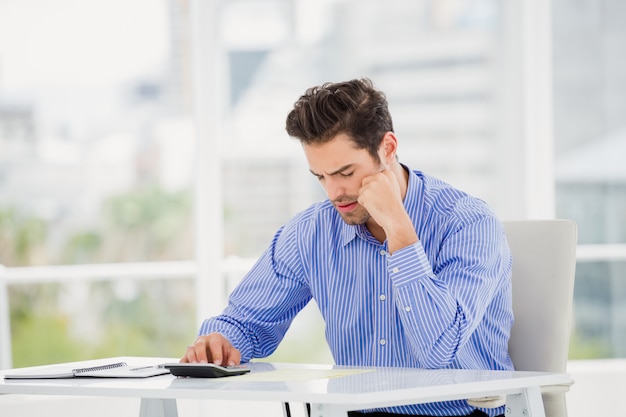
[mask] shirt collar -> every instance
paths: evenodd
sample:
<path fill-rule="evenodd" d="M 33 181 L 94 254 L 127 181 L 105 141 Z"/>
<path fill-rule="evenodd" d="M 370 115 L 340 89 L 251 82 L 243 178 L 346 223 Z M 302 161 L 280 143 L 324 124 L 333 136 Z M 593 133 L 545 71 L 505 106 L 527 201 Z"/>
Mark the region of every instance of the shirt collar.
<path fill-rule="evenodd" d="M 350 225 L 346 223 L 346 222 L 342 220 L 342 227 L 341 234 L 342 242 L 343 246 L 345 246 L 358 236 L 365 239 L 366 234 L 369 233 L 364 225 Z"/>
<path fill-rule="evenodd" d="M 415 221 L 416 219 L 416 214 L 421 204 L 423 183 L 421 179 L 415 171 L 413 171 L 403 164 L 402 163 L 403 168 L 408 172 L 408 181 L 407 190 L 403 202 L 405 209 L 411 218 Z"/>

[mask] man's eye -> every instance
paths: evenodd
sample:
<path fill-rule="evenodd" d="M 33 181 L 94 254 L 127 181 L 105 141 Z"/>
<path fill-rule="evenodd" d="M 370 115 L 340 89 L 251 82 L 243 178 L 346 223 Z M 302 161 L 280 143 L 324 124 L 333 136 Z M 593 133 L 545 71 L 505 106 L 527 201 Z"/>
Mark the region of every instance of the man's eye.
<path fill-rule="evenodd" d="M 353 175 L 353 170 L 352 172 L 346 173 L 342 173 L 340 174 L 342 178 L 343 177 L 349 177 Z"/>

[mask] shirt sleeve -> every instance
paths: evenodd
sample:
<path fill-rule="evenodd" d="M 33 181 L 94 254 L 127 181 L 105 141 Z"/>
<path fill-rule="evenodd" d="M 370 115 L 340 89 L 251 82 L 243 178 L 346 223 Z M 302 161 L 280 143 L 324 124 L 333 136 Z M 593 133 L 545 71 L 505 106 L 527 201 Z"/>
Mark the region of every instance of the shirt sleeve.
<path fill-rule="evenodd" d="M 388 270 L 394 289 L 397 309 L 412 351 L 422 366 L 430 368 L 443 368 L 453 361 L 458 350 L 467 342 L 478 325 L 498 290 L 510 280 L 511 261 L 503 230 L 498 220 L 490 216 L 468 223 L 446 236 L 435 249 L 430 243 L 421 241 L 397 251 L 388 258 Z M 429 246 L 430 259 L 424 246 Z"/>
<path fill-rule="evenodd" d="M 199 336 L 215 332 L 222 333 L 241 353 L 243 363 L 253 358 L 265 357 L 273 353 L 284 336 L 295 316 L 311 299 L 310 289 L 302 280 L 301 268 L 293 231 L 281 228 L 274 237 L 270 246 L 246 275 L 230 295 L 228 305 L 221 315 L 205 320 L 199 329 Z"/>

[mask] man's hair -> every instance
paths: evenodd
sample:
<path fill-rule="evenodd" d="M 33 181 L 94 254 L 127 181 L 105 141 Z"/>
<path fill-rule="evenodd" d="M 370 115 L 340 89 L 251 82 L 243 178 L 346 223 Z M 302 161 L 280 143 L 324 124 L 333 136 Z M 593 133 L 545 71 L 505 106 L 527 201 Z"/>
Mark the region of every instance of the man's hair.
<path fill-rule="evenodd" d="M 385 133 L 393 130 L 392 120 L 385 95 L 380 91 L 374 89 L 373 84 L 369 79 L 364 78 L 338 83 L 328 83 L 310 88 L 295 102 L 293 110 L 288 114 L 286 121 L 286 130 L 289 135 L 298 139 L 305 144 L 321 144 L 329 141 L 339 134 L 345 133 L 354 141 L 358 148 L 366 149 L 375 160 L 379 160 L 378 149 Z"/>

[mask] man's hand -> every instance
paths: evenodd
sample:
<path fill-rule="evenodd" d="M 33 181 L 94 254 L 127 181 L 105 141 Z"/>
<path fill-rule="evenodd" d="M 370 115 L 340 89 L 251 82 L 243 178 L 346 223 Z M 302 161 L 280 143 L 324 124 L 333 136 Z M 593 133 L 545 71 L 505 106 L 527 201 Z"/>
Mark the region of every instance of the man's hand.
<path fill-rule="evenodd" d="M 374 221 L 384 230 L 388 244 L 388 249 L 390 253 L 417 242 L 418 238 L 411 220 L 405 210 L 402 199 L 402 195 L 399 180 L 391 169 L 385 169 L 373 175 L 363 178 L 358 201 L 369 213 Z"/>
<path fill-rule="evenodd" d="M 398 181 L 394 173 L 390 169 L 385 169 L 375 174 L 365 177 L 362 181 L 358 201 L 370 214 L 379 225 L 385 229 L 385 225 L 391 222 L 395 213 L 404 212 L 404 210 L 400 188 Z"/>
<path fill-rule="evenodd" d="M 232 346 L 232 345 L 225 337 L 218 333 L 212 333 L 205 336 L 200 336 L 193 345 L 188 346 L 184 356 L 180 360 L 181 363 L 207 363 L 211 362 L 217 365 L 230 366 L 239 365 L 241 360 L 241 352 Z"/>

